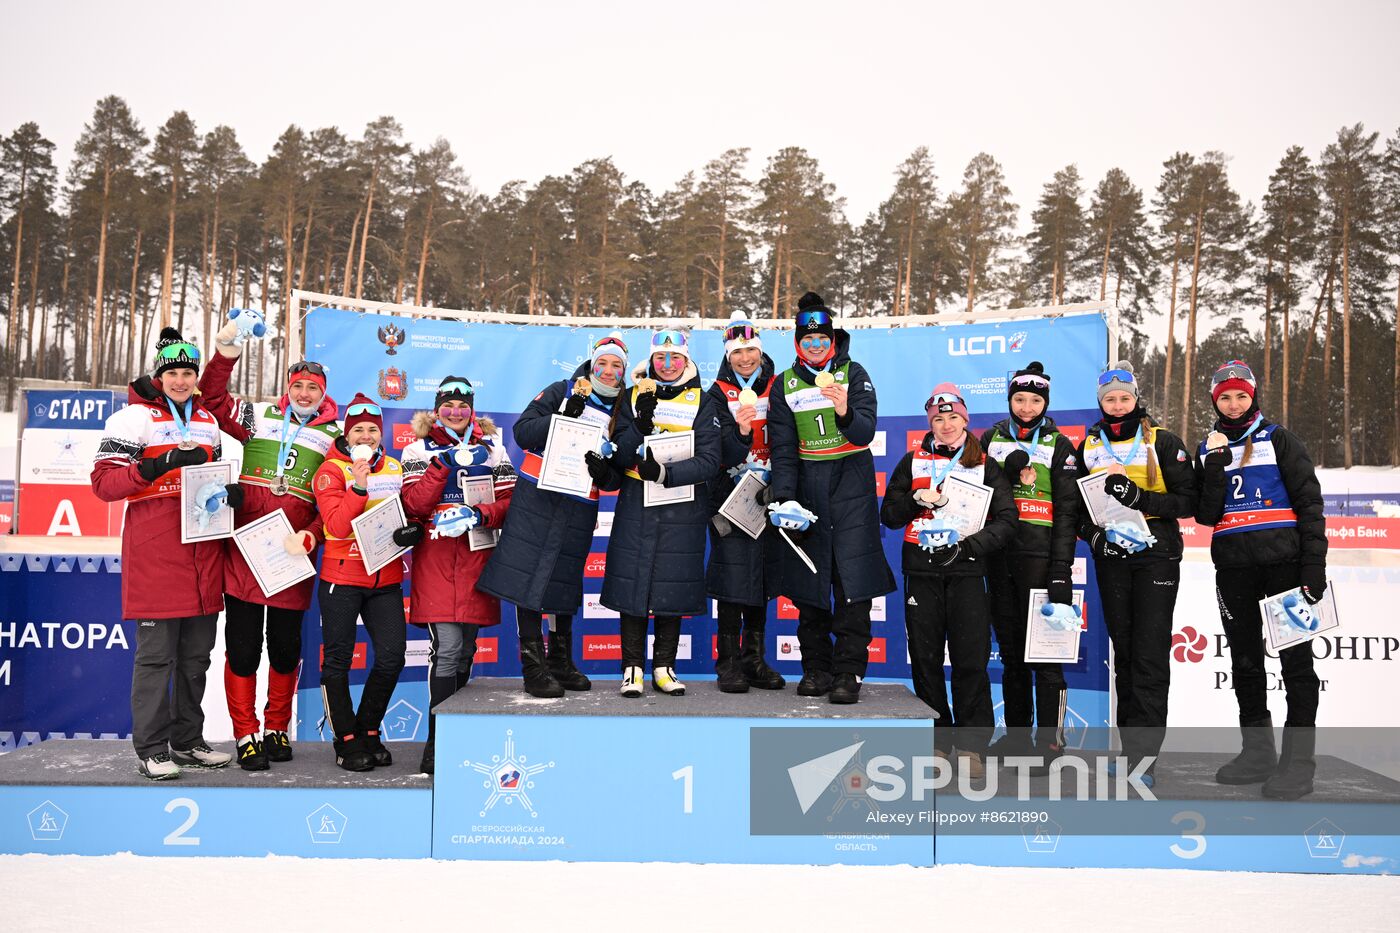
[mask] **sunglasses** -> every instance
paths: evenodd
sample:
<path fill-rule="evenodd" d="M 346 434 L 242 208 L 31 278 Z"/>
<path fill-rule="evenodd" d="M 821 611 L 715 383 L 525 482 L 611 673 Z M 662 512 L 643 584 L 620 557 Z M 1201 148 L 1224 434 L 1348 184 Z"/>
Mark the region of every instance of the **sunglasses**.
<path fill-rule="evenodd" d="M 1014 387 L 1024 385 L 1034 386 L 1047 389 L 1050 385 L 1050 379 L 1032 374 L 1013 378 L 1010 384 Z"/>
<path fill-rule="evenodd" d="M 351 416 L 365 414 L 376 417 L 382 417 L 382 411 L 379 405 L 368 403 L 357 403 L 347 408 L 346 415 Z"/>
<path fill-rule="evenodd" d="M 605 346 L 617 346 L 625 355 L 627 352 L 627 348 L 625 343 L 620 339 L 613 337 L 605 337 L 598 340 L 593 346 L 593 351 Z"/>
<path fill-rule="evenodd" d="M 440 385 L 437 391 L 439 395 L 445 392 L 452 392 L 474 396 L 474 388 L 466 383 L 459 381 L 454 381 Z"/>
<path fill-rule="evenodd" d="M 751 340 L 755 339 L 757 333 L 754 327 L 747 324 L 731 326 L 724 331 L 723 338 L 725 342 L 736 339 Z"/>
<path fill-rule="evenodd" d="M 300 361 L 294 363 L 289 367 L 288 372 L 289 378 L 298 374 L 305 372 L 321 378 L 326 378 L 326 371 L 322 364 L 312 361 Z"/>
<path fill-rule="evenodd" d="M 1103 373 L 1098 379 L 1099 386 L 1107 385 L 1116 380 L 1122 382 L 1131 384 L 1135 382 L 1135 378 L 1133 374 L 1123 369 L 1110 369 Z"/>
<path fill-rule="evenodd" d="M 200 360 L 200 351 L 193 344 L 181 342 L 169 345 L 161 349 L 157 354 L 157 360 L 178 360 L 187 359 L 195 361 Z"/>
<path fill-rule="evenodd" d="M 688 347 L 688 340 L 686 334 L 676 330 L 663 330 L 656 332 L 652 340 L 652 352 L 659 352 L 664 350 L 664 345 L 669 344 L 679 347 Z"/>
<path fill-rule="evenodd" d="M 962 399 L 957 395 L 949 393 L 938 393 L 930 398 L 925 406 L 925 410 L 927 411 L 936 405 L 951 405 L 964 404 Z"/>
<path fill-rule="evenodd" d="M 1228 368 L 1220 370 L 1212 378 L 1212 387 L 1233 379 L 1241 380 L 1253 385 L 1255 381 L 1251 370 L 1243 364 L 1230 364 Z"/>
<path fill-rule="evenodd" d="M 809 310 L 799 312 L 796 318 L 796 325 L 798 329 L 819 327 L 829 325 L 833 323 L 832 315 L 827 310 Z"/>

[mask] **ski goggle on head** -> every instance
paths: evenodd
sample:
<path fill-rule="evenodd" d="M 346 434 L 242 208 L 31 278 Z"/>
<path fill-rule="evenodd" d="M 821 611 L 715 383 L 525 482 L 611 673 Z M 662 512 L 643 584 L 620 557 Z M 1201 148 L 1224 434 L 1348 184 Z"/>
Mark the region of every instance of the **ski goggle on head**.
<path fill-rule="evenodd" d="M 733 340 L 752 340 L 756 337 L 757 333 L 756 329 L 748 323 L 730 325 L 723 333 L 722 341 L 727 342 Z"/>
<path fill-rule="evenodd" d="M 829 311 L 823 310 L 808 310 L 799 312 L 796 318 L 796 327 L 799 332 L 803 330 L 814 330 L 833 325 L 833 319 Z"/>
<path fill-rule="evenodd" d="M 369 403 L 358 403 L 347 407 L 346 416 L 353 416 L 365 414 L 375 417 L 382 417 L 382 410 L 377 404 Z"/>
<path fill-rule="evenodd" d="M 928 411 L 936 406 L 940 412 L 946 412 L 953 410 L 943 406 L 964 405 L 963 399 L 955 394 L 946 392 L 933 395 L 926 403 L 925 410 Z"/>
<path fill-rule="evenodd" d="M 1012 377 L 1011 384 L 1013 387 L 1020 386 L 1031 386 L 1048 389 L 1050 386 L 1050 379 L 1041 375 L 1031 374 Z"/>
<path fill-rule="evenodd" d="M 474 396 L 474 387 L 462 381 L 452 381 L 440 385 L 436 391 L 438 395 L 452 393 L 463 394 L 469 396 Z"/>
<path fill-rule="evenodd" d="M 1098 385 L 1102 386 L 1107 385 L 1115 381 L 1123 383 L 1132 384 L 1136 381 L 1135 376 L 1130 372 L 1124 369 L 1109 369 L 1098 377 Z"/>
<path fill-rule="evenodd" d="M 305 372 L 321 378 L 326 378 L 326 372 L 324 366 L 318 362 L 310 361 L 300 361 L 292 364 L 288 370 L 288 374 L 289 378 Z"/>
<path fill-rule="evenodd" d="M 665 352 L 670 346 L 684 349 L 688 347 L 688 338 L 684 332 L 677 330 L 660 330 L 654 335 L 651 346 L 652 352 Z"/>
<path fill-rule="evenodd" d="M 188 360 L 197 362 L 201 358 L 199 349 L 188 342 L 181 342 L 168 345 L 160 349 L 156 356 L 157 362 L 164 362 Z"/>

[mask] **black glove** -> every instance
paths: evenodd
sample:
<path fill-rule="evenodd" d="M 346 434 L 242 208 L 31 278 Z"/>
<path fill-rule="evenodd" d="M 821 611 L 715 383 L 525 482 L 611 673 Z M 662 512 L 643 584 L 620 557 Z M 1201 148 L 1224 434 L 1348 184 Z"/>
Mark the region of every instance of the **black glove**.
<path fill-rule="evenodd" d="M 948 566 L 955 562 L 960 556 L 962 548 L 961 542 L 954 543 L 934 550 L 930 553 L 930 560 L 937 566 Z"/>
<path fill-rule="evenodd" d="M 1232 462 L 1233 457 L 1229 446 L 1222 446 L 1209 451 L 1203 459 L 1203 465 L 1207 467 L 1223 469 L 1229 466 Z"/>
<path fill-rule="evenodd" d="M 1072 576 L 1069 568 L 1062 565 L 1057 565 L 1050 570 L 1047 583 L 1048 598 L 1050 602 L 1065 605 L 1072 605 L 1073 596 L 1072 581 Z"/>
<path fill-rule="evenodd" d="M 585 454 L 585 463 L 590 476 L 596 484 L 602 484 L 608 481 L 613 473 L 606 459 L 597 452 L 589 450 Z"/>
<path fill-rule="evenodd" d="M 635 405 L 635 422 L 638 429 L 643 435 L 650 435 L 654 429 L 654 423 L 653 419 L 658 401 L 656 394 L 649 392 L 638 396 Z"/>
<path fill-rule="evenodd" d="M 1119 474 L 1109 475 L 1105 482 L 1105 491 L 1126 507 L 1136 509 L 1141 498 L 1141 488 L 1125 475 Z"/>
<path fill-rule="evenodd" d="M 394 531 L 392 536 L 395 544 L 400 547 L 412 547 L 420 543 L 423 537 L 423 528 L 419 525 L 411 523 Z"/>
<path fill-rule="evenodd" d="M 1028 454 L 1022 449 L 1018 448 L 1008 454 L 1003 464 L 1003 469 L 1012 483 L 1019 483 L 1019 474 L 1029 463 L 1030 459 Z"/>
<path fill-rule="evenodd" d="M 1103 559 L 1122 558 L 1127 556 L 1127 552 L 1109 541 L 1105 532 L 1100 528 L 1096 528 L 1090 538 L 1089 543 L 1091 551 L 1096 558 Z"/>
<path fill-rule="evenodd" d="M 1309 564 L 1301 566 L 1301 584 L 1304 597 L 1310 604 L 1315 604 L 1321 601 L 1327 588 L 1326 571 L 1324 565 L 1316 564 Z"/>
<path fill-rule="evenodd" d="M 758 504 L 766 506 L 781 500 L 775 494 L 770 484 L 759 489 L 755 495 L 755 500 Z"/>
<path fill-rule="evenodd" d="M 185 466 L 202 464 L 208 461 L 209 457 L 207 450 L 198 447 L 190 450 L 173 448 L 160 456 L 152 459 L 143 459 L 138 465 L 138 473 L 149 482 L 153 482 L 159 477 L 171 471 Z"/>
<path fill-rule="evenodd" d="M 663 466 L 655 459 L 653 450 L 648 449 L 644 460 L 640 461 L 637 466 L 637 471 L 641 479 L 652 482 L 660 482 L 664 473 Z"/>
<path fill-rule="evenodd" d="M 229 508 L 236 510 L 242 507 L 245 496 L 241 485 L 237 483 L 230 483 L 225 488 L 227 496 L 226 502 Z"/>
<path fill-rule="evenodd" d="M 580 417 L 585 408 L 586 402 L 585 396 L 577 394 L 571 394 L 568 398 L 566 402 L 562 413 L 565 417 L 576 418 Z"/>
<path fill-rule="evenodd" d="M 734 529 L 732 524 L 722 515 L 716 514 L 711 519 L 711 524 L 718 537 L 722 538 L 732 533 Z"/>

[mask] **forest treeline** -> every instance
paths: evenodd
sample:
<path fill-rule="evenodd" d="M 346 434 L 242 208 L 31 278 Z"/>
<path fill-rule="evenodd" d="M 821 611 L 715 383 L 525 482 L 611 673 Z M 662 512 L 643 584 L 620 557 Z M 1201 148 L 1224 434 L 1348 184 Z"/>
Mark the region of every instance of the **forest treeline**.
<path fill-rule="evenodd" d="M 1282 153 L 1259 204 L 1241 199 L 1224 152 L 1172 153 L 1155 179 L 1134 179 L 1116 167 L 1094 180 L 1065 165 L 1035 193 L 1029 229 L 1018 229 L 1019 206 L 995 157 L 983 152 L 942 179 L 923 146 L 892 168 L 889 196 L 868 216 L 855 219 L 811 152 L 794 145 L 760 159 L 744 147 L 719 153 L 660 193 L 629 177 L 611 157 L 592 158 L 566 173 L 477 192 L 446 139 L 415 149 L 393 117 L 376 118 L 355 136 L 334 127 L 287 127 L 261 165 L 249 158 L 231 126 L 201 127 L 183 110 L 148 131 L 119 96 L 98 101 L 62 173 L 41 127 L 29 121 L 0 136 L 0 268 L 4 268 L 4 363 L 10 380 L 29 377 L 118 384 L 147 361 L 156 330 L 168 322 L 204 346 L 229 307 L 261 307 L 277 330 L 292 288 L 417 305 L 554 316 L 698 316 L 721 319 L 740 307 L 758 318 L 790 317 L 802 292 L 816 288 L 844 316 L 888 316 L 1109 300 L 1122 315 L 1124 355 L 1138 360 L 1154 417 L 1192 439 L 1210 423 L 1207 372 L 1226 358 L 1245 357 L 1261 376 L 1264 410 L 1300 431 L 1325 465 L 1400 463 L 1400 131 L 1386 139 L 1358 124 Z M 288 348 L 274 337 L 240 371 L 245 393 L 276 392 Z"/>

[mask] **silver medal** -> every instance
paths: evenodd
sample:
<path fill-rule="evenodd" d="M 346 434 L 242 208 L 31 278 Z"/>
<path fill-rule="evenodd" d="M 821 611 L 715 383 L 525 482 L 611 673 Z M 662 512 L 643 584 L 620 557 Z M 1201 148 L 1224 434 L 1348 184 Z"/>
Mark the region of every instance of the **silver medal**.
<path fill-rule="evenodd" d="M 277 496 L 284 496 L 289 490 L 289 483 L 285 476 L 276 476 L 271 484 L 270 491 Z"/>
<path fill-rule="evenodd" d="M 193 450 L 199 446 L 195 441 L 186 439 L 179 442 L 178 448 L 182 450 Z"/>

